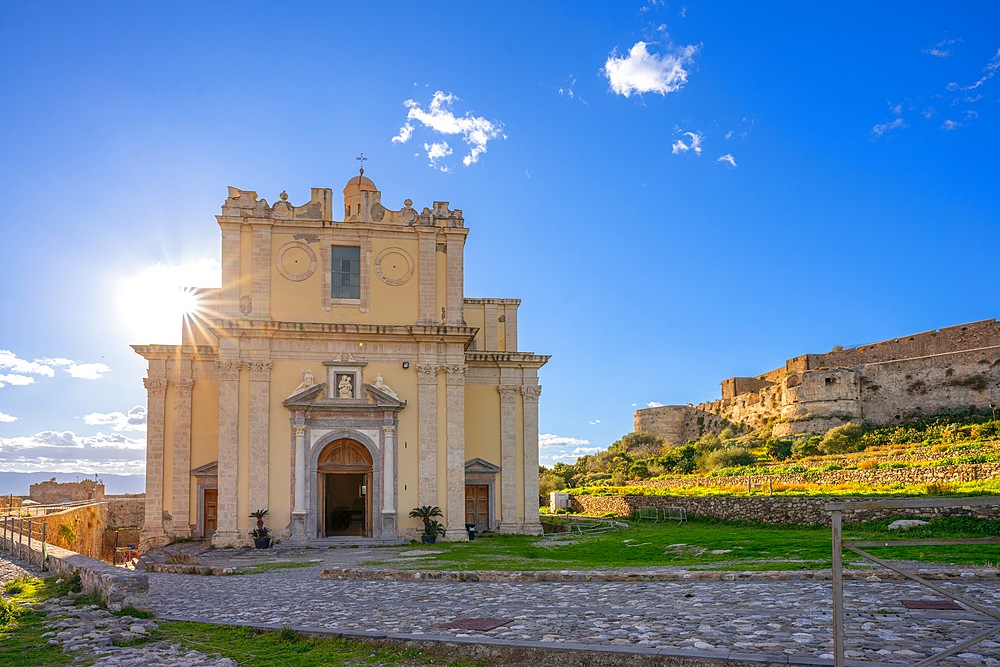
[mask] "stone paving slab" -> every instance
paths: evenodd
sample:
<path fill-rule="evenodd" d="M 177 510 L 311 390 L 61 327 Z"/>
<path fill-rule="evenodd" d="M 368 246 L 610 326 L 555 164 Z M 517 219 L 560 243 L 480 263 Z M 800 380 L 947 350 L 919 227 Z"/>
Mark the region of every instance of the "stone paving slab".
<path fill-rule="evenodd" d="M 404 641 L 500 642 L 504 646 L 575 649 L 629 655 L 685 656 L 697 660 L 731 661 L 734 657 L 752 662 L 831 665 L 832 661 L 832 593 L 829 581 L 616 581 L 480 582 L 409 580 L 319 579 L 320 570 L 338 566 L 356 567 L 367 560 L 385 560 L 385 550 L 352 549 L 310 553 L 323 562 L 303 568 L 270 571 L 255 575 L 208 577 L 159 573 L 150 574 L 151 609 L 159 615 L 231 623 L 257 623 Z M 994 622 L 971 611 L 907 610 L 901 599 L 933 599 L 937 595 L 910 582 L 860 580 L 846 583 L 848 659 L 890 664 L 910 663 L 965 639 Z M 1000 605 L 1000 581 L 965 578 L 944 583 L 992 608 Z M 1000 665 L 1000 644 L 991 641 L 979 644 L 967 653 L 946 659 L 943 665 Z M 461 618 L 510 618 L 510 622 L 486 633 L 440 627 Z"/>

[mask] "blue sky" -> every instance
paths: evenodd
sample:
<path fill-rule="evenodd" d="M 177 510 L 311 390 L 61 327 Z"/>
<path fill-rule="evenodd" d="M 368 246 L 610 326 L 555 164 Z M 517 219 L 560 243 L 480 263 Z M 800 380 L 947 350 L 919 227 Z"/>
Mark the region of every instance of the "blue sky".
<path fill-rule="evenodd" d="M 466 295 L 521 298 L 521 347 L 554 356 L 542 372 L 542 462 L 568 459 L 606 446 L 631 429 L 633 410 L 651 403 L 694 403 L 719 397 L 719 380 L 771 370 L 792 356 L 997 316 L 995 260 L 1000 243 L 996 158 L 1000 141 L 1000 7 L 991 3 L 579 3 L 292 3 L 36 3 L 5 5 L 0 46 L 0 187 L 5 195 L 0 307 L 0 471 L 142 473 L 144 457 L 144 364 L 128 344 L 171 341 L 180 327 L 167 283 L 216 280 L 220 245 L 215 217 L 230 185 L 254 190 L 271 202 L 285 189 L 294 204 L 307 201 L 310 187 L 332 187 L 337 198 L 361 154 L 388 207 L 445 200 L 464 211 L 470 234 L 466 256 Z"/>

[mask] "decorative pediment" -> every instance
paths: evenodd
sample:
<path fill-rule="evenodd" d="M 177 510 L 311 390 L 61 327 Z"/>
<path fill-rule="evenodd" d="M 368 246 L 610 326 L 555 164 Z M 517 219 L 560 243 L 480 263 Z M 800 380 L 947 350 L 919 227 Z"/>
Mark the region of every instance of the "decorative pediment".
<path fill-rule="evenodd" d="M 218 477 L 218 461 L 214 461 L 198 467 L 191 470 L 191 475 L 195 477 Z"/>
<path fill-rule="evenodd" d="M 367 392 L 375 401 L 378 406 L 405 408 L 406 401 L 401 401 L 395 396 L 382 389 L 366 383 L 364 387 Z"/>
<path fill-rule="evenodd" d="M 320 383 L 305 388 L 289 396 L 283 403 L 285 406 L 300 405 L 313 405 L 317 396 L 321 396 L 325 387 L 325 383 Z"/>
<path fill-rule="evenodd" d="M 473 458 L 465 463 L 465 470 L 467 474 L 471 473 L 476 474 L 495 474 L 501 471 L 501 467 L 488 462 L 480 458 Z"/>

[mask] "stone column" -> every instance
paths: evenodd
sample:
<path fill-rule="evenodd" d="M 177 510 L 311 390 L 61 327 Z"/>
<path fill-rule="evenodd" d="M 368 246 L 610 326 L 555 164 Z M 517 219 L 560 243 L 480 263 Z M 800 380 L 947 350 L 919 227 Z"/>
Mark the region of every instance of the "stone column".
<path fill-rule="evenodd" d="M 143 382 L 147 392 L 147 422 L 145 515 L 141 538 L 160 538 L 165 536 L 163 528 L 164 446 L 166 378 L 144 378 Z"/>
<path fill-rule="evenodd" d="M 541 387 L 537 385 L 526 385 L 521 387 L 523 414 L 523 441 L 524 445 L 523 460 L 524 514 L 523 532 L 529 534 L 542 534 L 542 529 L 539 519 L 538 508 L 539 498 L 538 407 L 538 401 L 541 391 Z"/>
<path fill-rule="evenodd" d="M 384 474 L 383 483 L 382 528 L 382 537 L 396 537 L 396 521 L 397 513 L 395 495 L 395 461 L 396 455 L 395 451 L 396 427 L 392 425 L 382 426 L 384 440 L 383 453 L 383 470 Z"/>
<path fill-rule="evenodd" d="M 273 363 L 269 361 L 252 361 L 246 364 L 250 372 L 249 414 L 250 420 L 249 445 L 249 511 L 269 508 L 268 486 L 269 468 L 269 374 Z"/>
<path fill-rule="evenodd" d="M 445 536 L 446 540 L 455 541 L 468 540 L 468 534 L 465 528 L 465 455 L 464 438 L 465 376 L 468 368 L 463 364 L 445 365 L 447 376 L 446 394 L 447 426 L 447 500 L 445 514 L 447 532 Z"/>
<path fill-rule="evenodd" d="M 256 222 L 253 226 L 251 272 L 252 318 L 257 320 L 270 319 L 270 279 L 272 262 L 271 257 L 271 227 L 270 223 L 261 224 Z"/>
<path fill-rule="evenodd" d="M 418 317 L 417 324 L 424 325 L 434 325 L 440 322 L 439 318 L 436 312 L 436 293 L 437 289 L 436 280 L 436 227 L 418 227 L 419 242 L 418 263 Z"/>
<path fill-rule="evenodd" d="M 174 389 L 173 452 L 173 496 L 171 506 L 171 512 L 173 516 L 171 534 L 178 538 L 187 538 L 191 536 L 190 493 L 192 393 L 194 381 L 188 377 L 183 377 L 173 383 Z M 186 364 L 188 372 L 190 374 L 190 364 Z"/>
<path fill-rule="evenodd" d="M 518 390 L 516 386 L 498 386 L 500 397 L 501 474 L 501 521 L 498 528 L 501 533 L 517 533 L 522 525 L 517 516 L 517 446 L 516 401 Z"/>
<path fill-rule="evenodd" d="M 440 367 L 435 365 L 418 365 L 416 369 L 418 374 L 418 505 L 438 505 L 437 489 L 437 377 Z"/>
<path fill-rule="evenodd" d="M 305 525 L 307 513 L 306 500 L 306 439 L 307 427 L 301 423 L 293 424 L 294 440 L 294 490 L 292 516 L 292 542 L 301 544 L 306 542 L 308 538 L 306 534 Z"/>
<path fill-rule="evenodd" d="M 219 384 L 218 464 L 218 527 L 212 538 L 213 545 L 217 547 L 236 546 L 243 543 L 238 530 L 237 504 L 238 484 L 238 440 L 240 360 L 231 358 L 217 361 Z"/>
<path fill-rule="evenodd" d="M 446 324 L 453 326 L 465 326 L 464 315 L 464 236 L 459 234 L 448 234 L 447 239 L 447 274 L 446 278 L 447 290 L 447 301 Z"/>

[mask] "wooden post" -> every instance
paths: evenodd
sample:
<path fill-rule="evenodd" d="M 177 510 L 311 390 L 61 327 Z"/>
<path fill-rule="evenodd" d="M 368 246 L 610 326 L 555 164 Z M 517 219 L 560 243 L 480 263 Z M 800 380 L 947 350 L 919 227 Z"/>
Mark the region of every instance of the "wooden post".
<path fill-rule="evenodd" d="M 47 571 L 47 522 L 42 525 L 42 535 L 41 554 L 40 556 L 41 560 L 40 564 L 42 571 Z"/>
<path fill-rule="evenodd" d="M 835 667 L 844 667 L 845 638 L 844 615 L 842 546 L 842 513 L 838 509 L 831 512 L 832 528 L 832 569 L 833 605 L 834 663 Z"/>
<path fill-rule="evenodd" d="M 22 516 L 19 523 L 19 538 L 18 542 L 19 546 L 17 554 L 19 558 L 23 559 L 23 537 L 24 517 Z"/>

